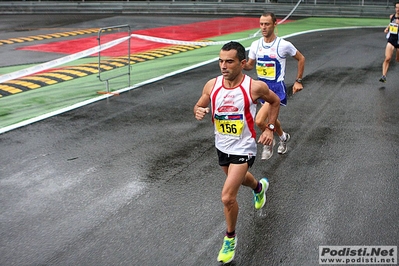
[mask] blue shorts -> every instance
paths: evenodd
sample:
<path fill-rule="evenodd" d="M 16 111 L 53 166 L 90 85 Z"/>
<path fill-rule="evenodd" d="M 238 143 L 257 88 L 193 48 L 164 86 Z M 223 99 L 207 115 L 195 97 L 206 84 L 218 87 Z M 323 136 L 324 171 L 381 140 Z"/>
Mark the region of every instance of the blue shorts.
<path fill-rule="evenodd" d="M 283 81 L 277 82 L 273 82 L 262 80 L 263 81 L 268 85 L 269 89 L 273 91 L 280 99 L 280 105 L 285 106 L 287 105 L 287 92 L 285 83 Z M 260 101 L 263 105 L 264 102 L 265 101 L 261 99 Z"/>

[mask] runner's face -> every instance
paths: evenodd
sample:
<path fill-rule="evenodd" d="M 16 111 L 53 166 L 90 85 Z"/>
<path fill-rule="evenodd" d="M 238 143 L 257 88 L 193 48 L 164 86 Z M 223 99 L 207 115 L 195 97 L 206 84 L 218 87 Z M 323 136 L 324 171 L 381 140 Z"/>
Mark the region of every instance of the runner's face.
<path fill-rule="evenodd" d="M 241 63 L 237 57 L 237 51 L 232 49 L 232 50 L 227 51 L 221 50 L 220 53 L 219 60 L 219 64 L 221 71 L 222 74 L 226 80 L 234 80 L 237 76 L 242 70 L 243 64 L 241 60 Z"/>
<path fill-rule="evenodd" d="M 260 28 L 264 37 L 270 37 L 274 32 L 274 28 L 275 30 L 276 23 L 273 23 L 271 16 L 266 16 L 268 17 L 262 16 L 260 18 Z"/>
<path fill-rule="evenodd" d="M 399 4 L 396 4 L 395 6 L 395 10 L 396 14 L 399 14 Z"/>

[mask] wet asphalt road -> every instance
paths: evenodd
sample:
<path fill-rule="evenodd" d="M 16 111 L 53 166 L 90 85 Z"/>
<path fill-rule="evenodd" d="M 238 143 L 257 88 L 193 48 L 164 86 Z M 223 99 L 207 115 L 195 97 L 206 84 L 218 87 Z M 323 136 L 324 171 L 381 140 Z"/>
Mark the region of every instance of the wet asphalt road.
<path fill-rule="evenodd" d="M 206 81 L 220 73 L 216 62 L 88 106 L 0 135 L 0 204 L 0 265 L 218 265 L 216 259 L 225 228 L 220 194 L 224 179 L 216 161 L 210 117 L 200 122 L 194 119 L 192 109 Z M 323 245 L 399 245 L 399 96 L 399 63 L 390 64 L 387 84 L 378 83 L 385 44 L 381 29 L 358 29 L 316 33 L 289 38 L 307 58 L 303 91 L 289 98 L 288 106 L 281 109 L 280 116 L 284 129 L 292 135 L 288 154 L 281 156 L 276 153 L 269 161 L 256 160 L 252 171 L 258 179 L 267 175 L 271 184 L 265 208 L 260 212 L 254 212 L 251 190 L 244 188 L 239 192 L 238 248 L 232 265 L 318 265 L 318 246 Z M 287 68 L 287 84 L 291 86 L 296 74 L 295 61 L 290 59 Z"/>

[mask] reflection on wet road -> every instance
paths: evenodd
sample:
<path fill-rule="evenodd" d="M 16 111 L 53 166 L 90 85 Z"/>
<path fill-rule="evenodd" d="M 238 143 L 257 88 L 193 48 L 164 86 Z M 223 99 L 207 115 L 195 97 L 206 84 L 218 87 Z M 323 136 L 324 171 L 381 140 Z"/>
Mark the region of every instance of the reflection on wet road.
<path fill-rule="evenodd" d="M 192 109 L 206 81 L 220 73 L 216 62 L 142 87 L 105 101 L 98 102 L 1 135 L 0 201 L 2 206 L 0 236 L 0 265 L 217 265 L 216 259 L 225 229 L 220 193 L 224 178 L 217 164 L 210 116 L 200 123 L 193 118 Z M 385 44 L 380 29 L 357 29 L 314 33 L 290 38 L 307 58 L 303 92 L 290 96 L 287 107 L 281 109 L 280 118 L 286 131 L 292 134 L 288 154 L 281 156 L 276 153 L 269 161 L 256 160 L 253 171 L 257 178 L 267 176 L 271 182 L 266 205 L 262 213 L 254 211 L 251 191 L 243 187 L 238 196 L 240 210 L 237 231 L 239 239 L 234 265 L 318 265 L 318 246 L 323 245 L 398 245 L 399 233 L 398 163 L 399 127 L 397 87 L 399 83 L 398 64 L 392 64 L 386 85 L 378 83 Z M 286 83 L 291 87 L 296 73 L 295 61 L 288 60 Z"/>

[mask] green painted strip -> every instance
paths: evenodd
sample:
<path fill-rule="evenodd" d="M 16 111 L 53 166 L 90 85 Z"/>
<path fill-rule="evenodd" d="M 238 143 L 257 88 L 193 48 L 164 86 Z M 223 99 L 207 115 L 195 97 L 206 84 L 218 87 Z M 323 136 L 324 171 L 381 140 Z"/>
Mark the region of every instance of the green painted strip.
<path fill-rule="evenodd" d="M 90 75 L 78 79 L 60 83 L 34 90 L 0 98 L 0 128 L 4 127 L 75 104 L 98 96 L 97 92 L 103 88 L 105 91 L 105 84 L 99 81 L 96 75 Z M 137 84 L 153 78 L 209 60 L 216 58 L 220 49 L 220 45 L 216 45 L 168 56 L 131 65 L 131 85 Z M 278 35 L 282 36 L 308 30 L 341 27 L 360 26 L 376 26 L 385 27 L 388 23 L 388 19 L 344 18 L 314 18 L 312 17 L 281 25 L 278 26 Z M 235 40 L 246 38 L 255 33 L 259 29 L 254 29 L 246 31 L 223 36 L 219 36 L 209 39 L 213 41 L 224 41 Z M 116 78 L 111 80 L 110 85 L 111 90 L 118 90 L 126 87 L 128 83 L 128 76 Z M 74 66 L 84 64 L 97 63 L 97 57 L 81 59 L 65 65 Z M 29 67 L 29 65 L 21 66 L 4 67 L 0 68 L 0 74 L 5 74 Z M 109 74 L 125 72 L 128 66 L 109 71 Z M 249 39 L 241 43 L 248 48 L 254 39 Z M 157 67 L 153 68 L 156 61 Z"/>

